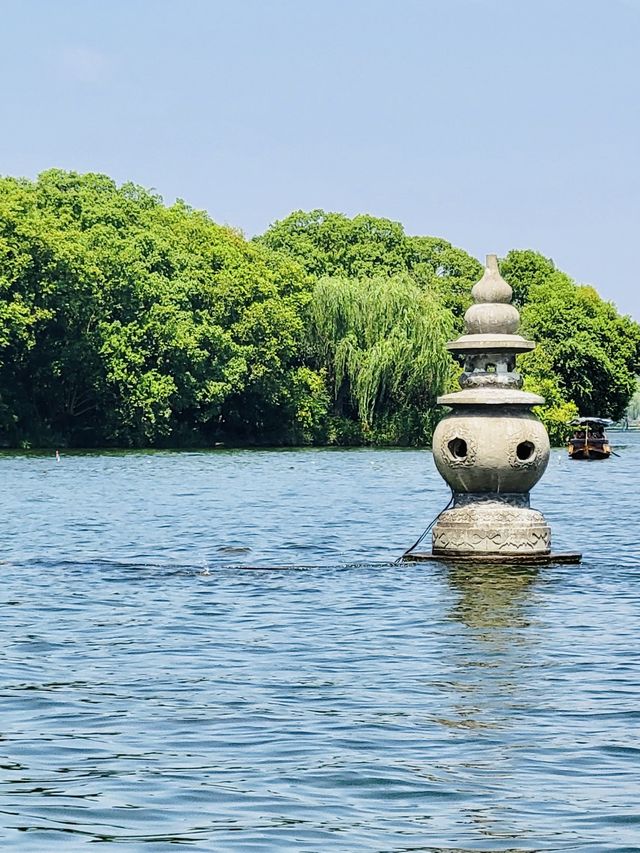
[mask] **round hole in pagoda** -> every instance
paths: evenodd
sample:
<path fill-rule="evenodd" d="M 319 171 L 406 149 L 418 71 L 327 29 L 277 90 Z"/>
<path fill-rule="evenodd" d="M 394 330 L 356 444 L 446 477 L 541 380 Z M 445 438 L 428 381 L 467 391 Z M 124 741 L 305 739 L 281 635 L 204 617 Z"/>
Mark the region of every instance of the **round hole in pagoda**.
<path fill-rule="evenodd" d="M 535 449 L 533 443 L 529 441 L 523 441 L 517 445 L 516 452 L 517 458 L 522 461 L 525 461 L 531 458 Z"/>
<path fill-rule="evenodd" d="M 451 454 L 455 459 L 465 459 L 467 456 L 468 450 L 466 441 L 461 438 L 454 438 L 448 442 L 448 447 Z"/>

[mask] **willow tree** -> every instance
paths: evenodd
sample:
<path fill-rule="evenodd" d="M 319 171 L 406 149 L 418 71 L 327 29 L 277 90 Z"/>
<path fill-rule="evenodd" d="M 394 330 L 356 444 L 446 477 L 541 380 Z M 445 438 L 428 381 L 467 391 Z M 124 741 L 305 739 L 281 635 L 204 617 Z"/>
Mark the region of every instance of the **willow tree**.
<path fill-rule="evenodd" d="M 435 293 L 422 289 L 407 275 L 361 279 L 326 277 L 316 283 L 309 308 L 309 332 L 311 346 L 320 368 L 325 370 L 335 417 L 355 421 L 359 426 L 363 440 L 392 443 L 419 443 L 429 439 L 435 422 L 434 404 L 437 396 L 448 385 L 453 365 L 444 345 L 452 333 L 453 315 L 441 303 Z"/>
<path fill-rule="evenodd" d="M 628 405 L 625 416 L 628 420 L 636 421 L 640 419 L 640 380 L 638 378 L 636 390 Z"/>

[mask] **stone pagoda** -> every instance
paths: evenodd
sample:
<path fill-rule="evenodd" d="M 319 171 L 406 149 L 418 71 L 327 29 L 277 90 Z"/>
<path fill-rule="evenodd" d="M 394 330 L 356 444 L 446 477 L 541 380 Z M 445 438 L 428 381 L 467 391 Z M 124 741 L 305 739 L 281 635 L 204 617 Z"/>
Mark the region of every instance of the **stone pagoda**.
<path fill-rule="evenodd" d="M 550 529 L 542 513 L 530 507 L 529 491 L 541 478 L 549 461 L 550 445 L 545 427 L 530 409 L 545 402 L 542 397 L 522 390 L 522 378 L 515 370 L 516 355 L 535 349 L 535 344 L 518 335 L 519 313 L 511 303 L 512 290 L 500 275 L 496 255 L 488 255 L 484 276 L 472 289 L 474 303 L 465 314 L 465 334 L 446 346 L 465 366 L 459 381 L 462 390 L 439 397 L 437 403 L 451 407 L 452 411 L 438 425 L 433 436 L 433 454 L 437 469 L 453 490 L 453 505 L 438 517 L 432 531 L 432 553 L 407 555 L 409 559 L 471 560 L 487 562 L 579 562 L 580 554 L 551 555 Z"/>

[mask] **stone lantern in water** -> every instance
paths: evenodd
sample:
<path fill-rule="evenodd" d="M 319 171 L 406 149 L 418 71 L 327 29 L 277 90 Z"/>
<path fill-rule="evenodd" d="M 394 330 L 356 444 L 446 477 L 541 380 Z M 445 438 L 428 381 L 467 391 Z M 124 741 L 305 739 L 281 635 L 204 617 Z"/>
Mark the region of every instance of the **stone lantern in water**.
<path fill-rule="evenodd" d="M 449 350 L 465 364 L 460 381 L 462 390 L 439 397 L 438 403 L 451 407 L 452 411 L 438 425 L 433 436 L 433 454 L 437 469 L 453 490 L 453 507 L 442 512 L 432 528 L 432 554 L 415 554 L 413 559 L 478 560 L 490 562 L 521 562 L 578 561 L 580 554 L 551 555 L 550 529 L 542 513 L 530 507 L 529 492 L 542 476 L 549 460 L 550 446 L 546 429 L 530 409 L 545 402 L 542 397 L 522 390 L 522 379 L 515 369 L 516 355 L 533 349 L 535 344 L 518 335 L 519 313 L 511 304 L 512 290 L 499 274 L 496 255 L 489 255 L 483 277 L 472 289 L 474 303 L 465 314 L 465 334 L 447 345 Z"/>

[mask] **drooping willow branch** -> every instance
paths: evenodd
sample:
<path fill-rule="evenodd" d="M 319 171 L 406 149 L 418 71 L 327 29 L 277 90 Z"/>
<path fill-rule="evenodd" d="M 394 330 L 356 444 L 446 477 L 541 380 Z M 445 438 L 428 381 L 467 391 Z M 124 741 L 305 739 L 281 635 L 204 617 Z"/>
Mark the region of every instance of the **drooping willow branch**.
<path fill-rule="evenodd" d="M 436 294 L 422 289 L 407 275 L 364 279 L 322 278 L 316 285 L 310 307 L 309 333 L 312 345 L 333 379 L 334 400 L 347 392 L 363 423 L 369 424 L 393 402 L 395 406 L 423 401 L 428 406 L 445 387 L 450 374 L 451 361 L 444 344 L 452 334 L 451 314 L 441 304 Z"/>

